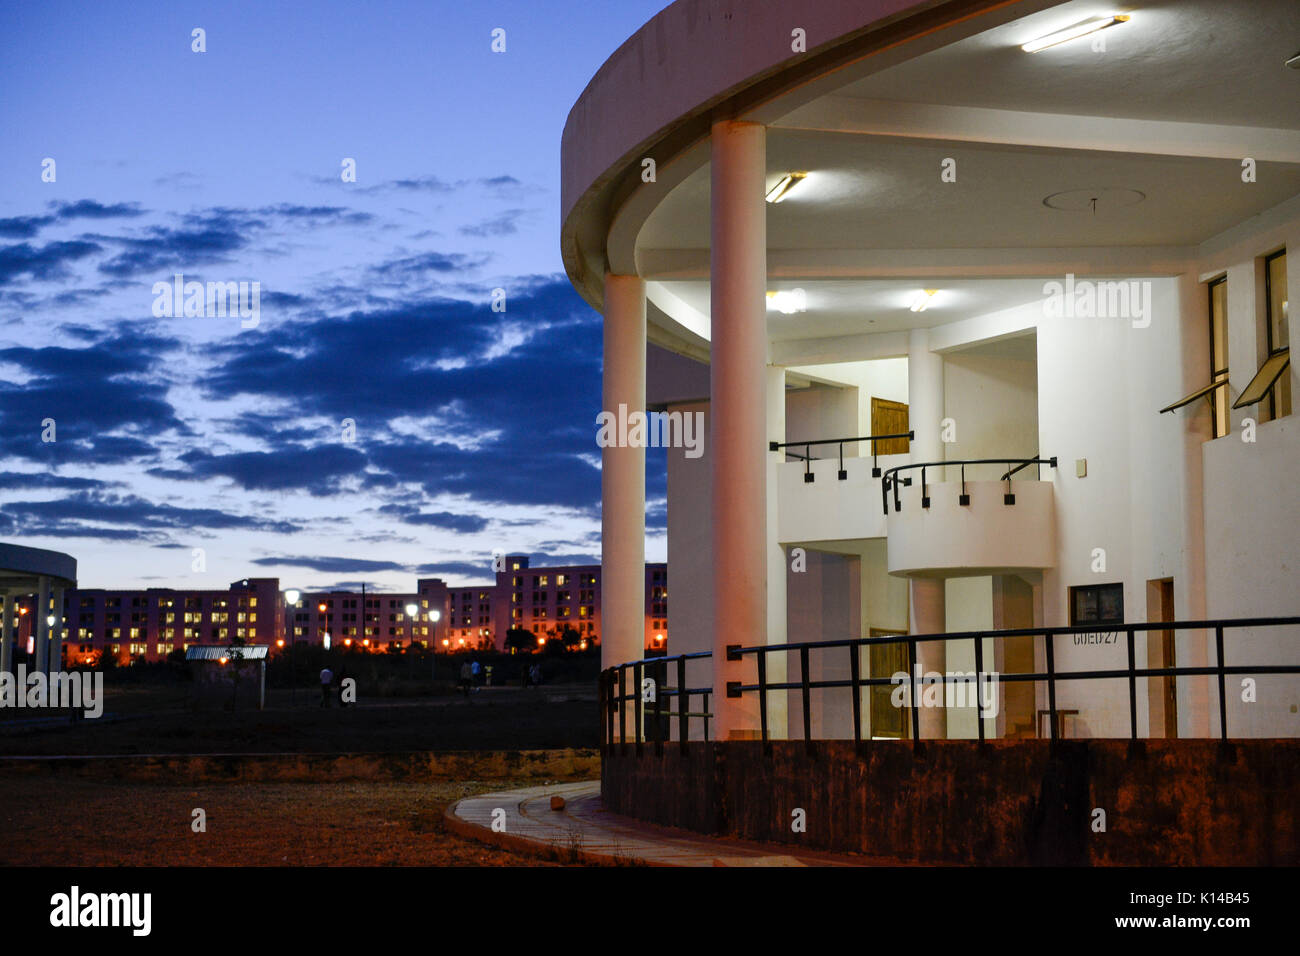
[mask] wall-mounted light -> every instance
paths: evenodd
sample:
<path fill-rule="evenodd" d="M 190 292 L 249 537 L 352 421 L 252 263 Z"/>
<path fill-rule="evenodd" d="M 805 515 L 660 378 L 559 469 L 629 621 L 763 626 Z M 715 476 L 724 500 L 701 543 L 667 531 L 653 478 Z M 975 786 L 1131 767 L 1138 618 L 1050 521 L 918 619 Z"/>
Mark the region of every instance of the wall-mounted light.
<path fill-rule="evenodd" d="M 1037 38 L 1022 45 L 1022 51 L 1029 53 L 1034 53 L 1065 42 L 1082 37 L 1130 20 L 1130 15 L 1117 15 L 1093 17 L 1058 31 Z"/>
<path fill-rule="evenodd" d="M 806 172 L 792 172 L 784 175 L 778 181 L 766 194 L 766 201 L 770 203 L 778 203 L 783 201 L 791 190 L 808 176 Z"/>
<path fill-rule="evenodd" d="M 917 292 L 913 297 L 910 307 L 910 311 L 915 312 L 922 312 L 926 310 L 931 300 L 938 290 L 934 289 L 924 289 Z"/>

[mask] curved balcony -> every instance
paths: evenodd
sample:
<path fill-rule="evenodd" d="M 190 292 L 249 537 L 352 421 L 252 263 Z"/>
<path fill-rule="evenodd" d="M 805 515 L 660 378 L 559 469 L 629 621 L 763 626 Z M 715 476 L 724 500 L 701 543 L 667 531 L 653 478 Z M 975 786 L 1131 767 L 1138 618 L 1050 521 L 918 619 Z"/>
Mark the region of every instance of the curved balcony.
<path fill-rule="evenodd" d="M 1056 566 L 1055 514 L 1053 484 L 1048 480 L 1011 480 L 1017 473 L 1032 465 L 1056 467 L 1056 459 L 991 459 L 906 464 L 889 469 L 881 480 L 887 539 L 887 569 L 892 575 L 921 576 L 981 575 L 1038 570 Z M 1005 465 L 1006 471 L 999 480 L 966 481 L 968 466 Z M 956 472 L 960 480 L 930 481 L 936 473 L 948 479 Z"/>

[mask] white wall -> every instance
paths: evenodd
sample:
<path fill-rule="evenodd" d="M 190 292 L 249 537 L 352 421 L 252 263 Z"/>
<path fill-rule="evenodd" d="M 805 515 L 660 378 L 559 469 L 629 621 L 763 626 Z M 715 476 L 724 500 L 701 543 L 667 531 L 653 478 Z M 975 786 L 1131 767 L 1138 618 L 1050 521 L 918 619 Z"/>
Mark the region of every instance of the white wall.
<path fill-rule="evenodd" d="M 959 351 L 944 354 L 944 386 L 945 416 L 953 420 L 955 441 L 945 444 L 946 459 L 980 459 L 1005 455 L 1023 458 L 1033 457 L 1038 451 L 1038 406 L 1036 362 L 1032 356 L 1025 358 L 974 351 Z M 994 478 L 1007 470 L 1000 466 L 976 466 L 967 469 L 967 479 Z M 1033 480 L 1038 472 L 1027 468 L 1013 478 Z M 956 471 L 949 469 L 949 478 L 956 481 Z"/>

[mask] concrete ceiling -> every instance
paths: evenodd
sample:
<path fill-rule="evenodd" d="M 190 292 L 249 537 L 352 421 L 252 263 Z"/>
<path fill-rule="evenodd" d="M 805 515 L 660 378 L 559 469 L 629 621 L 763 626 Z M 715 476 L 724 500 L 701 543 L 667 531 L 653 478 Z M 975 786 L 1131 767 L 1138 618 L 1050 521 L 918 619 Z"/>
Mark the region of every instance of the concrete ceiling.
<path fill-rule="evenodd" d="M 1300 194 L 1300 72 L 1283 64 L 1300 50 L 1300 0 L 1160 0 L 1117 10 L 1089 0 L 1070 0 L 876 70 L 846 70 L 843 84 L 810 95 L 788 94 L 791 105 L 766 104 L 769 186 L 788 170 L 809 173 L 782 203 L 767 206 L 768 289 L 804 289 L 809 309 L 795 315 L 768 312 L 768 331 L 774 343 L 892 332 L 945 325 L 1040 299 L 1043 276 L 1066 272 L 1172 274 L 1194 259 L 1197 246 Z M 707 349 L 709 303 L 710 177 L 707 148 L 698 148 L 669 172 L 660 194 L 615 230 L 625 244 L 610 255 L 625 262 L 633 245 L 637 270 L 651 281 L 649 296 L 683 341 Z M 1126 11 L 1133 19 L 1104 31 L 1105 51 L 1083 38 L 1031 55 L 1019 44 L 1093 16 Z M 924 313 L 909 312 L 910 297 L 921 287 L 942 290 Z M 1242 182 L 1242 158 L 1257 160 L 1256 182 Z M 956 159 L 956 182 L 941 181 L 942 163 Z"/>
<path fill-rule="evenodd" d="M 809 176 L 780 203 L 768 205 L 768 248 L 996 248 L 1042 245 L 1060 247 L 1194 245 L 1300 192 L 1300 165 L 1260 163 L 1257 183 L 1242 184 L 1239 160 L 1092 152 L 964 143 L 920 143 L 877 137 L 776 129 L 768 133 L 768 170 L 773 183 L 787 170 L 807 171 Z M 709 166 L 694 171 L 647 219 L 637 243 L 641 248 L 707 248 L 709 241 Z M 1043 204 L 1048 196 L 1073 190 L 1096 191 L 1101 198 L 1096 210 L 1060 210 Z M 1102 190 L 1135 190 L 1146 197 L 1134 205 L 1108 204 Z M 957 182 L 940 182 L 941 163 L 948 157 L 956 160 Z"/>
<path fill-rule="evenodd" d="M 1089 0 L 1076 0 L 970 37 L 842 88 L 840 95 L 921 103 L 937 103 L 1027 111 L 1292 129 L 1300 128 L 1300 71 L 1285 68 L 1284 61 L 1300 52 L 1300 3 L 1295 0 L 1151 0 L 1114 6 Z M 1031 55 L 1020 50 L 1021 43 L 1098 15 L 1129 13 L 1130 21 L 1096 34 L 1106 40 L 1106 52 L 1094 52 L 1088 39 L 1069 42 Z"/>

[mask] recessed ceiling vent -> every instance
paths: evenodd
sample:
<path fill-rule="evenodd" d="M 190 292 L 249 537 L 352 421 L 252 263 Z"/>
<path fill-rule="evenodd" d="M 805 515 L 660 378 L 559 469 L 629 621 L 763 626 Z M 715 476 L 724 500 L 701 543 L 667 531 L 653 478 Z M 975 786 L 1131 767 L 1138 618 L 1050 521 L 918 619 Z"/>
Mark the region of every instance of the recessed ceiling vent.
<path fill-rule="evenodd" d="M 1073 212 L 1103 212 L 1135 205 L 1143 201 L 1146 197 L 1144 193 L 1138 190 L 1122 188 L 1093 188 L 1069 190 L 1051 194 L 1043 200 L 1043 204 L 1054 209 Z"/>

